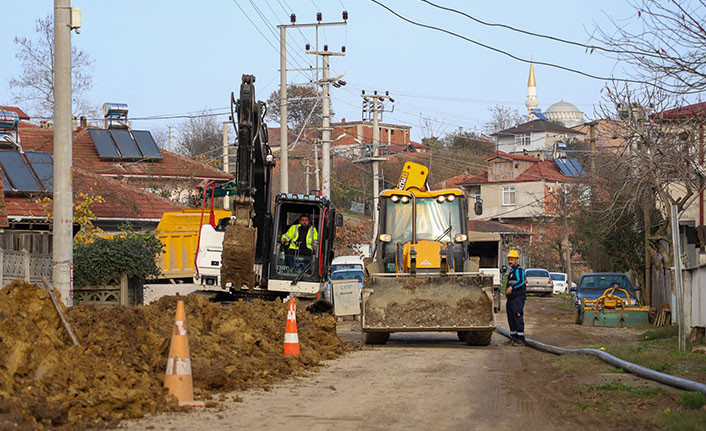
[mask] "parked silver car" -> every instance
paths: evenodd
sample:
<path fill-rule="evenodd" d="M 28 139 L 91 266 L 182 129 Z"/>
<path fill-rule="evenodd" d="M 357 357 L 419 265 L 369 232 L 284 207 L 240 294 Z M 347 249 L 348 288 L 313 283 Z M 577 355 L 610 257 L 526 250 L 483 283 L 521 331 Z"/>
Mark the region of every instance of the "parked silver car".
<path fill-rule="evenodd" d="M 552 279 L 548 270 L 536 268 L 530 268 L 525 270 L 527 289 L 527 293 L 534 293 L 543 296 L 552 296 L 554 287 Z"/>

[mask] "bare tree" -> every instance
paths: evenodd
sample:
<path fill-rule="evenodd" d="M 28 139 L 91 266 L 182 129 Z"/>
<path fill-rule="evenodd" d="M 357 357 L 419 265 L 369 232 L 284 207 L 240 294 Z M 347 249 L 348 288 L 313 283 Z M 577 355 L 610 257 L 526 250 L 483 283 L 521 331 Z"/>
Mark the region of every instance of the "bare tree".
<path fill-rule="evenodd" d="M 191 158 L 205 162 L 220 168 L 222 165 L 222 125 L 214 115 L 209 115 L 207 111 L 203 113 L 195 116 L 188 119 L 178 126 L 179 136 L 176 151 L 177 152 Z"/>
<path fill-rule="evenodd" d="M 491 118 L 490 122 L 486 123 L 486 129 L 489 133 L 493 133 L 513 127 L 524 122 L 526 117 L 521 116 L 517 110 L 507 106 L 498 105 L 488 109 L 491 114 Z"/>
<path fill-rule="evenodd" d="M 9 84 L 16 103 L 33 110 L 35 115 L 49 117 L 53 116 L 54 104 L 54 85 L 53 81 L 54 69 L 54 23 L 51 15 L 47 15 L 44 19 L 37 19 L 35 26 L 35 39 L 16 36 L 14 42 L 18 49 L 15 55 L 23 67 L 22 73 L 17 77 L 11 79 Z M 91 68 L 93 63 L 88 54 L 72 46 L 72 111 L 76 114 L 96 116 L 98 111 L 96 107 L 91 105 L 85 97 L 92 86 L 92 72 Z"/>
<path fill-rule="evenodd" d="M 288 109 L 287 118 L 290 129 L 295 130 L 300 128 L 305 125 L 319 125 L 322 121 L 322 112 L 321 103 L 314 87 L 310 86 L 293 85 L 289 85 L 287 89 Z M 280 122 L 280 95 L 279 91 L 274 91 L 267 100 L 267 119 L 277 122 Z M 334 113 L 332 109 L 330 113 L 332 117 Z"/>
<path fill-rule="evenodd" d="M 664 91 L 678 95 L 693 94 L 706 91 L 706 3 L 702 0 L 695 1 L 681 0 L 664 1 L 656 0 L 640 0 L 630 2 L 636 12 L 631 19 L 618 21 L 613 18 L 613 28 L 605 29 L 599 27 L 595 29 L 594 39 L 604 47 L 603 51 L 608 55 L 634 66 L 639 78 L 658 86 Z"/>
<path fill-rule="evenodd" d="M 699 164 L 699 131 L 704 125 L 704 113 L 691 113 L 687 110 L 683 115 L 673 115 L 674 111 L 667 112 L 670 107 L 679 106 L 681 98 L 650 86 L 639 89 L 615 85 L 607 91 L 606 101 L 603 105 L 603 117 L 619 121 L 621 126 L 620 135 L 624 144 L 619 157 L 611 158 L 606 166 L 601 167 L 607 172 L 606 181 L 612 181 L 612 196 L 606 210 L 614 222 L 623 219 L 626 214 L 643 213 L 643 226 L 637 226 L 636 230 L 642 228 L 646 236 L 647 258 L 659 268 L 671 265 L 674 249 L 671 240 L 671 223 L 668 216 L 671 205 L 676 205 L 680 214 L 692 204 L 703 184 Z M 655 209 L 658 214 L 658 218 L 651 216 Z"/>

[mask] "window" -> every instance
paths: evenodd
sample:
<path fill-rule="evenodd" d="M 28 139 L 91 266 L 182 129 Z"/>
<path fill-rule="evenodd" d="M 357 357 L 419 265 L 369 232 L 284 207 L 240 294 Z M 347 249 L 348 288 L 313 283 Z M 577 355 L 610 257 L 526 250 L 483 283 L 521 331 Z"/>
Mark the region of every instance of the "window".
<path fill-rule="evenodd" d="M 515 205 L 515 187 L 513 186 L 505 186 L 507 187 L 503 187 L 502 191 L 503 195 L 503 205 L 506 206 Z"/>
<path fill-rule="evenodd" d="M 468 192 L 469 200 L 474 204 L 475 200 L 480 199 L 481 195 L 481 186 L 479 185 L 470 185 L 472 186 L 468 186 Z"/>
<path fill-rule="evenodd" d="M 525 133 L 527 134 L 523 134 L 515 135 L 515 145 L 518 146 L 529 146 L 531 141 L 530 137 L 531 137 L 530 133 Z"/>

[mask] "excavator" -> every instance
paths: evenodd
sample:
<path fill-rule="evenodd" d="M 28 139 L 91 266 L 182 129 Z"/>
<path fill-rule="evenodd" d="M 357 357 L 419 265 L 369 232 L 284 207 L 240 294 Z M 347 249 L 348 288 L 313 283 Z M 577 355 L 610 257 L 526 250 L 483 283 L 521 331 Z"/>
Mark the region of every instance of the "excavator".
<path fill-rule="evenodd" d="M 333 253 L 333 244 L 336 227 L 342 225 L 342 218 L 328 198 L 317 194 L 312 195 L 279 193 L 272 197 L 272 172 L 275 162 L 268 140 L 267 128 L 264 121 L 266 104 L 255 99 L 255 76 L 243 75 L 238 99 L 231 93 L 231 116 L 237 135 L 237 168 L 234 180 L 218 184 L 213 183 L 204 188 L 203 212 L 209 189 L 213 209 L 213 198 L 220 195 L 232 200 L 232 215 L 203 225 L 198 239 L 194 281 L 208 287 L 220 286 L 223 291 L 234 297 L 256 297 L 268 299 L 290 295 L 314 297 L 325 289 Z M 283 243 L 283 235 L 304 215 L 309 216 L 311 228 L 316 230 L 315 240 L 303 247 L 298 246 L 305 238 Z"/>
<path fill-rule="evenodd" d="M 479 270 L 479 258 L 473 256 L 468 240 L 467 213 L 468 204 L 464 192 L 458 189 L 430 190 L 427 184 L 428 169 L 423 165 L 406 162 L 396 188 L 383 191 L 379 196 L 379 221 L 373 256 L 365 260 L 361 310 L 361 325 L 363 342 L 367 344 L 385 344 L 393 332 L 456 332 L 459 339 L 469 345 L 489 345 L 495 326 L 492 274 L 487 276 Z M 475 212 L 482 211 L 482 204 L 475 202 Z"/>

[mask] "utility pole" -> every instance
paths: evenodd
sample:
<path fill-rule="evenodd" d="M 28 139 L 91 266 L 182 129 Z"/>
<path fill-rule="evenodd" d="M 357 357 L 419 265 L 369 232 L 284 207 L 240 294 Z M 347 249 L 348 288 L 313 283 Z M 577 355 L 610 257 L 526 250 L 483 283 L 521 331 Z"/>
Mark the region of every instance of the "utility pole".
<path fill-rule="evenodd" d="M 168 128 L 168 151 L 172 152 L 172 127 L 174 126 L 169 125 Z"/>
<path fill-rule="evenodd" d="M 680 248 L 678 210 L 676 205 L 671 205 L 670 210 L 670 217 L 672 236 L 672 244 L 674 271 L 674 277 L 676 300 L 675 306 L 678 323 L 678 351 L 684 351 L 686 347 L 686 333 L 684 303 L 684 288 L 682 282 L 681 252 Z"/>
<path fill-rule="evenodd" d="M 310 188 L 310 176 L 311 172 L 310 171 L 310 167 L 311 167 L 308 159 L 307 158 L 305 166 L 306 170 L 305 169 L 306 181 L 305 180 L 306 187 L 305 185 L 306 194 L 309 194 Z"/>
<path fill-rule="evenodd" d="M 223 141 L 223 171 L 229 173 L 229 159 L 228 136 L 228 128 L 229 122 L 223 122 L 222 143 Z M 226 210 L 230 209 L 230 204 L 229 197 L 226 193 L 223 198 L 223 205 Z"/>
<path fill-rule="evenodd" d="M 71 176 L 72 158 L 72 103 L 71 74 L 71 29 L 80 27 L 80 22 L 72 23 L 72 11 L 69 0 L 54 0 L 54 86 L 53 90 L 54 100 L 54 167 L 53 220 L 53 255 L 52 278 L 53 285 L 57 288 L 65 305 L 69 307 L 73 305 L 73 197 Z"/>
<path fill-rule="evenodd" d="M 314 142 L 315 163 L 315 179 L 317 191 L 321 191 L 320 171 L 319 167 L 318 148 L 318 142 Z"/>
<path fill-rule="evenodd" d="M 338 86 L 345 85 L 345 81 L 339 80 L 344 76 L 344 72 L 332 79 L 330 78 L 329 59 L 330 56 L 345 56 L 345 47 L 342 47 L 341 52 L 334 52 L 328 51 L 328 45 L 324 45 L 323 51 L 311 51 L 307 50 L 307 53 L 322 56 L 323 64 L 322 79 L 317 82 L 322 86 L 323 91 L 322 98 L 322 125 L 321 129 L 322 133 L 322 195 L 330 198 L 331 185 L 330 182 L 330 162 L 331 158 L 330 149 L 331 144 L 330 109 L 330 85 L 333 83 Z"/>
<path fill-rule="evenodd" d="M 388 91 L 383 95 L 374 90 L 373 95 L 366 95 L 363 89 L 361 96 L 363 99 L 363 117 L 369 113 L 372 117 L 372 156 L 365 160 L 372 162 L 373 180 L 373 241 L 378 237 L 378 227 L 379 219 L 378 210 L 380 187 L 380 167 L 379 162 L 387 160 L 387 157 L 381 157 L 379 151 L 380 144 L 379 127 L 379 119 L 384 111 L 384 107 L 381 107 L 381 102 L 388 99 L 394 104 L 394 99 L 391 98 Z"/>
<path fill-rule="evenodd" d="M 572 281 L 572 275 L 571 256 L 569 236 L 568 217 L 568 191 L 565 187 L 569 185 L 565 185 L 562 189 L 562 212 L 564 236 L 563 240 L 565 245 L 566 261 L 567 279 L 567 283 L 570 290 Z"/>
<path fill-rule="evenodd" d="M 287 107 L 287 86 L 286 51 L 286 25 L 278 26 L 280 30 L 280 156 L 281 160 L 280 181 L 280 191 L 283 193 L 288 193 L 288 146 Z M 292 22 L 295 21 L 293 13 L 292 15 Z"/>
<path fill-rule="evenodd" d="M 348 17 L 347 11 L 343 11 L 342 15 L 343 21 L 339 22 L 321 23 L 322 17 L 321 11 L 317 13 L 317 23 L 296 24 L 296 15 L 291 13 L 290 18 L 291 25 L 279 25 L 280 33 L 280 130 L 281 184 L 281 192 L 288 193 L 288 140 L 287 117 L 287 80 L 286 76 L 287 72 L 286 63 L 286 29 L 292 28 L 315 27 L 318 34 L 318 28 L 324 26 L 329 26 L 346 25 Z M 318 51 L 318 35 L 317 41 L 316 51 Z M 326 130 L 326 124 L 321 127 Z M 325 192 L 324 196 L 329 196 Z"/>

